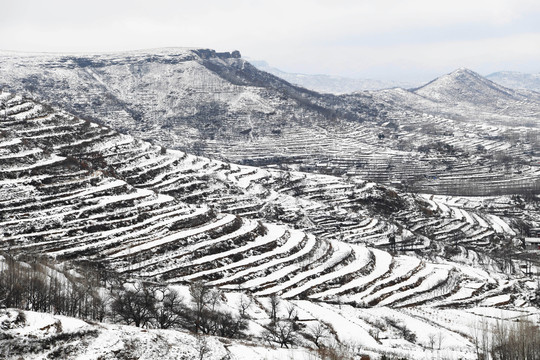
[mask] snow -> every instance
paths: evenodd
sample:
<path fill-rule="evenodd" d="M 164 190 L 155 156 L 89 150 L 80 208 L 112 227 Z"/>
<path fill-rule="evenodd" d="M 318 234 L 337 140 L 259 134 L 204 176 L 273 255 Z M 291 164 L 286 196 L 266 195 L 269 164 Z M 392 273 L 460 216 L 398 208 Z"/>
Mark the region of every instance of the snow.
<path fill-rule="evenodd" d="M 0 160 L 5 159 L 10 159 L 24 157 L 37 154 L 42 153 L 42 150 L 38 148 L 33 148 L 35 149 L 31 149 L 23 151 L 18 152 L 13 154 L 14 153 L 9 153 L 5 155 L 0 155 Z"/>
<path fill-rule="evenodd" d="M 501 295 L 486 298 L 482 303 L 482 305 L 487 306 L 496 306 L 500 304 L 506 304 L 510 302 L 512 297 L 508 294 L 503 294 Z"/>
<path fill-rule="evenodd" d="M 423 319 L 412 316 L 414 313 L 386 307 L 379 307 L 377 308 L 367 309 L 366 312 L 382 318 L 391 318 L 404 325 L 417 336 L 417 342 L 429 348 L 429 336 L 432 334 L 437 334 L 442 333 L 445 348 L 453 348 L 458 349 L 462 352 L 466 352 L 472 350 L 472 344 L 469 339 L 454 332 L 447 331 L 445 328 L 436 323 L 431 323 L 427 322 Z"/>
<path fill-rule="evenodd" d="M 267 258 L 272 258 L 288 252 L 298 245 L 305 235 L 302 232 L 289 230 L 292 234 L 288 238 L 287 242 L 283 245 L 276 248 L 271 251 L 259 255 L 251 256 L 242 260 L 217 268 L 208 270 L 185 277 L 186 280 L 200 276 L 212 274 L 218 272 L 225 272 L 228 270 L 240 267 L 247 267 L 248 270 L 251 268 L 246 266 Z M 241 276 L 237 273 L 234 276 L 225 278 L 226 281 L 230 281 Z M 210 281 L 208 285 L 215 285 L 224 280 Z"/>
<path fill-rule="evenodd" d="M 268 228 L 268 232 L 266 235 L 257 237 L 256 239 L 242 246 L 237 247 L 230 250 L 210 255 L 204 256 L 180 265 L 180 266 L 185 267 L 193 266 L 215 261 L 222 258 L 225 258 L 238 253 L 243 253 L 255 248 L 275 242 L 284 235 L 286 229 L 281 226 L 268 224 L 264 224 Z M 172 283 L 185 280 L 182 277 L 180 278 L 167 279 L 168 282 Z"/>
<path fill-rule="evenodd" d="M 43 109 L 43 106 L 42 106 L 38 104 L 36 105 L 35 105 L 31 108 L 15 115 L 11 115 L 11 118 L 13 118 L 17 120 L 23 120 L 33 116 L 37 116 Z"/>
<path fill-rule="evenodd" d="M 231 110 L 238 111 L 258 111 L 267 114 L 269 114 L 275 111 L 274 107 L 270 105 L 268 101 L 263 98 L 258 94 L 253 91 L 257 89 L 250 88 L 243 92 L 233 99 L 230 106 Z"/>
<path fill-rule="evenodd" d="M 315 356 L 314 352 L 304 348 L 290 349 L 271 347 L 264 347 L 246 343 L 247 344 L 236 343 L 227 347 L 227 349 L 231 355 L 231 360 L 253 360 L 257 359 L 274 360 L 285 360 L 289 359 L 300 360 L 313 360 Z"/>
<path fill-rule="evenodd" d="M 82 320 L 74 318 L 57 315 L 53 316 L 49 314 L 30 311 L 25 311 L 26 318 L 25 327 L 17 330 L 18 335 L 29 336 L 40 336 L 43 332 L 47 332 L 47 330 L 40 330 L 59 321 L 61 322 L 63 331 L 70 332 L 74 332 L 83 328 L 88 328 L 90 327 L 88 323 Z M 2 309 L 0 311 L 0 323 L 2 318 L 11 315 L 9 310 L 1 316 Z"/>
<path fill-rule="evenodd" d="M 338 241 L 331 241 L 331 245 L 333 250 L 332 256 L 322 264 L 309 270 L 305 270 L 298 274 L 297 274 L 288 280 L 277 285 L 256 293 L 257 296 L 264 296 L 273 293 L 277 293 L 294 285 L 301 281 L 314 276 L 327 269 L 339 263 L 351 253 L 352 249 L 348 244 Z M 291 297 L 298 292 L 293 291 Z"/>
<path fill-rule="evenodd" d="M 479 225 L 480 226 L 486 228 L 490 228 L 489 224 L 480 216 L 477 214 L 473 213 L 474 218 L 476 219 Z"/>
<path fill-rule="evenodd" d="M 491 214 L 489 214 L 485 215 L 489 218 L 494 228 L 496 227 L 500 229 L 499 233 L 506 233 L 510 235 L 516 235 L 516 232 L 510 228 L 510 226 L 498 216 Z"/>
<path fill-rule="evenodd" d="M 313 296 L 315 298 L 319 298 L 319 299 L 332 297 L 333 296 L 355 288 L 360 288 L 370 284 L 378 279 L 388 272 L 390 271 L 390 266 L 392 262 L 392 256 L 387 252 L 381 250 L 375 249 L 371 249 L 375 257 L 375 269 L 367 275 L 358 277 L 351 281 L 339 287 L 325 291 L 326 292 L 319 293 Z"/>
<path fill-rule="evenodd" d="M 222 243 L 240 236 L 253 232 L 260 225 L 255 221 L 245 220 L 239 230 L 237 230 L 214 239 L 200 241 L 183 247 L 179 250 L 173 251 L 168 251 L 165 255 L 157 256 L 152 258 L 129 266 L 129 270 L 133 271 L 133 270 L 149 266 L 153 264 L 164 263 L 168 260 L 181 258 L 183 256 L 191 254 L 198 250 L 218 243 Z M 178 263 L 175 262 L 172 266 L 159 266 L 159 268 L 150 272 L 146 271 L 140 274 L 144 276 L 153 276 L 173 269 Z M 186 279 L 190 279 L 189 275 Z"/>
<path fill-rule="evenodd" d="M 370 252 L 366 247 L 354 246 L 350 246 L 354 252 L 355 258 L 353 262 L 340 268 L 340 269 L 317 277 L 308 281 L 301 286 L 295 288 L 282 294 L 283 299 L 293 297 L 316 286 L 332 280 L 360 270 L 368 264 Z M 310 272 L 304 272 L 311 276 Z"/>
<path fill-rule="evenodd" d="M 188 215 L 182 215 L 174 218 L 172 215 L 185 214 L 186 209 L 177 210 L 172 213 L 166 213 L 146 220 L 138 224 L 116 229 L 108 230 L 100 233 L 99 238 L 108 238 L 105 240 L 99 241 L 95 241 L 91 243 L 73 247 L 71 248 L 50 253 L 51 256 L 61 256 L 68 253 L 81 251 L 95 248 L 99 248 L 105 245 L 121 243 L 125 239 L 137 237 L 150 232 L 155 229 L 174 222 L 180 219 L 187 219 L 204 213 L 208 211 L 208 208 L 204 207 L 194 208 L 194 211 Z M 134 231 L 129 230 L 137 227 L 142 229 Z M 158 222 L 156 223 L 157 220 L 164 219 L 164 221 Z M 124 234 L 119 236 L 113 237 L 113 235 L 117 235 L 119 234 Z"/>
<path fill-rule="evenodd" d="M 20 144 L 22 142 L 21 138 L 14 138 L 7 141 L 1 142 L 0 143 L 0 148 L 3 147 L 7 147 L 13 145 Z"/>
<path fill-rule="evenodd" d="M 103 196 L 98 199 L 97 205 L 103 207 L 116 202 L 121 202 L 153 196 L 155 194 L 153 191 L 145 189 L 137 189 L 136 192 L 126 194 L 109 196 Z"/>
<path fill-rule="evenodd" d="M 390 296 L 378 303 L 382 306 L 389 305 L 413 294 L 425 292 L 436 286 L 448 279 L 450 269 L 438 268 L 435 267 L 430 269 L 428 267 L 424 273 L 420 272 L 417 276 L 409 278 L 410 279 L 399 284 L 401 286 L 396 286 L 395 289 L 400 289 L 404 286 L 415 284 L 416 281 L 421 281 L 421 284 L 411 289 L 395 292 Z"/>
<path fill-rule="evenodd" d="M 483 282 L 471 282 L 461 286 L 457 292 L 447 298 L 448 301 L 461 300 L 467 299 L 471 298 L 476 291 L 485 285 L 485 283 Z"/>
<path fill-rule="evenodd" d="M 340 341 L 346 343 L 371 347 L 378 347 L 379 345 L 375 339 L 370 335 L 359 319 L 357 320 L 349 316 L 345 316 L 336 311 L 331 306 L 322 303 L 320 304 L 303 300 L 293 302 L 297 307 L 314 318 L 320 319 L 322 322 L 330 324 L 337 333 Z"/>
<path fill-rule="evenodd" d="M 214 229 L 229 223 L 235 219 L 235 216 L 229 214 L 214 222 L 209 223 L 202 226 L 191 229 L 186 230 L 171 234 L 171 235 L 130 248 L 111 255 L 111 258 L 116 258 L 125 256 L 129 255 L 130 256 L 146 250 L 148 250 L 165 244 L 183 239 L 198 234 L 204 233 L 212 229 Z M 202 213 L 205 210 L 203 209 L 198 210 Z"/>
<path fill-rule="evenodd" d="M 49 157 L 50 158 L 42 159 L 30 165 L 24 166 L 15 167 L 7 168 L 0 168 L 0 173 L 3 172 L 10 172 L 23 171 L 45 166 L 51 165 L 65 160 L 65 158 L 60 156 L 54 155 L 54 154 Z"/>
<path fill-rule="evenodd" d="M 364 291 L 355 293 L 349 296 L 342 298 L 343 300 L 360 302 L 364 300 L 366 296 L 373 292 L 375 288 L 379 288 L 383 286 L 399 279 L 406 278 L 410 277 L 410 273 L 411 274 L 418 269 L 421 264 L 421 260 L 414 257 L 406 256 L 400 256 L 394 258 L 394 265 L 391 274 L 387 277 L 376 282 L 372 285 L 366 288 Z"/>

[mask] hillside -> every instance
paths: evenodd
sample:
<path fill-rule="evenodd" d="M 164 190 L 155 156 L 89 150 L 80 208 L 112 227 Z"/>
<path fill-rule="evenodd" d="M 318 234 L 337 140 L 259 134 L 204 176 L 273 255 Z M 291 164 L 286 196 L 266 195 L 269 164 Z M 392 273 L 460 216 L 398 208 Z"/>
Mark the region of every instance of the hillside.
<path fill-rule="evenodd" d="M 406 194 L 375 183 L 324 175 L 237 165 L 160 147 L 12 93 L 1 93 L 0 98 L 7 107 L 0 123 L 0 217 L 2 250 L 12 254 L 39 254 L 76 267 L 83 260 L 97 263 L 121 277 L 182 286 L 197 280 L 225 291 L 228 306 L 234 310 L 238 292 L 246 292 L 260 305 L 250 317 L 255 324 L 252 336 L 264 342 L 263 330 L 270 320 L 269 297 L 276 294 L 284 300 L 279 317 L 287 320 L 287 308 L 293 306 L 303 327 L 319 324 L 329 332 L 327 341 L 358 346 L 366 351 L 385 352 L 397 344 L 404 356 L 415 356 L 429 347 L 429 335 L 443 332 L 445 353 L 469 358 L 474 348 L 470 324 L 490 317 L 495 308 L 509 316 L 538 316 L 533 306 L 535 284 L 522 271 L 519 255 L 523 250 L 512 240 L 523 228 L 540 225 L 538 202 L 526 202 L 520 197 L 472 198 Z M 298 331 L 296 345 L 309 346 L 309 340 Z M 451 313 L 460 320 L 447 321 Z"/>
<path fill-rule="evenodd" d="M 268 136 L 281 129 L 285 125 L 300 128 L 335 118 L 335 113 L 322 104 L 334 101 L 334 97 L 321 95 L 290 84 L 270 74 L 258 70 L 240 57 L 240 52 L 218 53 L 212 50 L 175 48 L 123 53 L 88 55 L 20 54 L 0 54 L 0 71 L 3 83 L 14 90 L 27 92 L 40 99 L 55 105 L 65 107 L 78 115 L 100 120 L 120 131 L 127 131 L 136 136 L 149 138 L 174 148 L 193 148 L 197 142 L 214 139 L 246 142 L 252 138 Z M 362 114 L 354 114 L 357 119 Z"/>
<path fill-rule="evenodd" d="M 537 192 L 540 145 L 538 141 L 538 96 L 503 88 L 467 70 L 460 70 L 413 91 L 399 89 L 365 92 L 339 96 L 319 94 L 293 85 L 268 73 L 258 70 L 241 58 L 239 53 L 217 53 L 211 50 L 183 49 L 158 49 L 158 50 L 111 54 L 70 55 L 5 53 L 0 56 L 0 74 L 4 86 L 66 109 L 83 118 L 95 120 L 112 128 L 169 148 L 241 164 L 261 166 L 279 164 L 288 169 L 325 174 L 350 176 L 394 186 L 400 185 L 417 191 L 449 195 L 496 195 Z"/>
<path fill-rule="evenodd" d="M 74 359 L 156 359 L 173 360 L 182 359 L 186 360 L 197 359 L 220 360 L 230 358 L 241 360 L 270 357 L 281 358 L 307 359 L 316 355 L 306 349 L 277 349 L 253 343 L 235 341 L 208 336 L 196 336 L 184 331 L 154 329 L 148 330 L 130 326 L 87 322 L 74 318 L 27 311 L 23 313 L 11 310 L 0 310 L 0 321 L 4 336 L 0 341 L 0 355 L 4 359 L 38 359 L 51 358 Z M 20 343 L 15 339 L 24 340 Z"/>
<path fill-rule="evenodd" d="M 512 100 L 516 98 L 516 94 L 512 91 L 496 84 L 486 79 L 473 71 L 464 68 L 460 68 L 452 73 L 442 76 L 423 86 L 413 91 L 414 92 L 429 99 L 441 102 L 468 102 L 480 105 L 491 101 L 498 98 L 507 100 Z"/>
<path fill-rule="evenodd" d="M 453 110 L 458 113 L 466 114 L 469 112 L 473 112 L 485 111 L 489 113 L 494 113 L 511 117 L 518 114 L 523 117 L 536 117 L 540 108 L 539 106 L 540 94 L 524 90 L 516 90 L 504 87 L 468 69 L 461 68 L 449 74 L 444 75 L 421 87 L 414 90 L 415 93 L 433 101 L 458 108 Z M 508 124 L 510 125 L 526 125 L 522 123 Z"/>

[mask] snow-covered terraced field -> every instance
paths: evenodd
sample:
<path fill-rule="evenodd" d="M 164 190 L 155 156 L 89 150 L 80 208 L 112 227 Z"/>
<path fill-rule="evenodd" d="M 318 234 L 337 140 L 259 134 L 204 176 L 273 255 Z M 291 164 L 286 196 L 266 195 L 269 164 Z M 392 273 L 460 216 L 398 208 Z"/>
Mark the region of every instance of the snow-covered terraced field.
<path fill-rule="evenodd" d="M 165 149 L 77 118 L 63 112 L 50 110 L 29 100 L 2 93 L 9 115 L 0 121 L 0 249 L 16 253 L 25 252 L 51 256 L 60 261 L 87 259 L 100 262 L 123 276 L 178 285 L 200 280 L 228 292 L 245 291 L 262 300 L 275 294 L 298 307 L 301 317 L 317 316 L 318 321 L 332 325 L 340 341 L 357 339 L 360 333 L 364 347 L 375 349 L 404 344 L 414 351 L 416 345 L 409 342 L 398 344 L 398 327 L 387 326 L 387 339 L 374 336 L 375 324 L 390 316 L 414 325 L 422 343 L 428 342 L 421 330 L 422 323 L 432 330 L 444 321 L 429 319 L 428 312 L 442 314 L 450 306 L 519 307 L 527 303 L 520 281 L 507 279 L 497 264 L 490 264 L 492 271 L 479 270 L 476 266 L 483 260 L 473 249 L 495 247 L 502 239 L 514 236 L 517 232 L 503 200 L 417 194 L 413 196 L 363 180 L 237 165 Z M 444 330 L 449 349 L 467 336 L 447 324 Z M 448 248 L 455 249 L 456 264 L 438 256 Z M 421 252 L 432 254 L 430 258 L 419 256 Z"/>
<path fill-rule="evenodd" d="M 429 245 L 427 238 L 437 240 L 456 239 L 469 244 L 490 242 L 493 234 L 511 234 L 516 231 L 498 214 L 478 214 L 458 205 L 445 205 L 444 201 L 432 201 L 431 211 L 444 217 L 457 219 L 452 223 L 442 223 L 430 217 L 428 222 L 420 221 L 418 213 L 399 215 L 407 222 L 397 227 L 382 216 L 367 214 L 364 209 L 375 201 L 381 203 L 381 211 L 385 212 L 387 207 L 403 207 L 398 203 L 392 203 L 393 191 L 356 178 L 349 181 L 334 176 L 318 175 L 241 166 L 161 148 L 125 135 L 116 134 L 96 125 L 75 119 L 62 123 L 50 113 L 43 117 L 27 119 L 23 127 L 11 118 L 6 124 L 18 129 L 20 135 L 32 134 L 33 140 L 40 142 L 54 141 L 57 152 L 70 161 L 79 161 L 123 180 L 133 187 L 147 189 L 186 202 L 203 205 L 211 203 L 215 210 L 253 218 L 269 218 L 293 224 L 301 223 L 302 228 L 325 240 L 341 240 L 353 243 L 364 243 L 379 246 L 390 246 L 389 238 L 400 227 L 415 222 L 413 237 L 397 236 L 396 245 L 401 249 L 422 249 Z M 22 159 L 40 156 L 40 150 L 32 149 L 14 154 Z M 44 166 L 60 159 L 53 156 L 31 166 Z M 9 101 L 15 108 L 19 103 L 30 104 L 28 100 L 15 98 Z M 51 127 L 64 129 L 61 136 L 51 131 Z M 8 146 L 3 152 L 10 151 Z M 10 141 L 22 141 L 18 138 Z"/>

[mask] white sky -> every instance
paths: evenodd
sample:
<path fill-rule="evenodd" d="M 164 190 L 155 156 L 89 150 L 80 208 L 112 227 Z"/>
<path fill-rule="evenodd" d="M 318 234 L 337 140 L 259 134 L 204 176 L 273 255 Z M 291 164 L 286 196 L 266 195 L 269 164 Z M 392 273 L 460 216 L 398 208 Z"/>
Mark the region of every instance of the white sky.
<path fill-rule="evenodd" d="M 0 49 L 22 51 L 73 52 L 109 51 L 163 47 L 202 47 L 225 51 L 240 50 L 243 56 L 266 61 L 271 65 L 287 72 L 314 73 L 407 81 L 427 80 L 460 67 L 468 67 L 485 75 L 502 70 L 540 73 L 540 0 L 312 0 L 275 0 L 271 1 L 223 0 L 176 1 L 170 0 L 89 0 L 0 0 Z"/>

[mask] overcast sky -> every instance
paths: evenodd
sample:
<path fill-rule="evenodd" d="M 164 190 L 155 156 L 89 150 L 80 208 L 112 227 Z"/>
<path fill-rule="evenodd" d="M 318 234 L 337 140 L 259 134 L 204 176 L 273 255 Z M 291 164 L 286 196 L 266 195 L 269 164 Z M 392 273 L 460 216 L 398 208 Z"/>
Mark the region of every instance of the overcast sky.
<path fill-rule="evenodd" d="M 214 0 L 185 1 L 147 0 L 97 0 L 87 1 L 65 0 L 0 0 L 0 50 L 69 52 L 108 51 L 165 47 L 202 47 L 225 51 L 240 50 L 243 55 L 253 59 L 267 61 L 270 65 L 285 71 L 292 72 L 407 81 L 426 80 L 460 67 L 468 67 L 485 75 L 502 70 L 540 73 L 540 0 L 333 0 L 274 0 L 270 1 Z"/>

